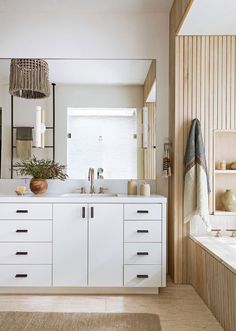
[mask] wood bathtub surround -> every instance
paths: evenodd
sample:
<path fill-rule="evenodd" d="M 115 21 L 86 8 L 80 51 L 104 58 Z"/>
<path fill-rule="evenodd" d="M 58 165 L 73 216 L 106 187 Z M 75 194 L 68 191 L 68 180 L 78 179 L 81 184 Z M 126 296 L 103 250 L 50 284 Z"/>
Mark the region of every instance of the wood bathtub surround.
<path fill-rule="evenodd" d="M 188 280 L 192 285 L 223 327 L 225 331 L 235 331 L 236 329 L 236 274 L 234 273 L 224 265 L 217 259 L 193 240 L 188 237 L 188 246 L 189 256 L 188 254 L 189 265 Z"/>
<path fill-rule="evenodd" d="M 236 99 L 235 95 L 236 87 L 236 36 L 176 36 L 183 18 L 191 5 L 192 1 L 175 0 L 170 16 L 170 103 L 169 130 L 170 140 L 173 144 L 174 155 L 172 156 L 173 168 L 173 175 L 169 181 L 169 272 L 175 283 L 188 283 L 188 256 L 187 238 L 189 231 L 189 226 L 183 224 L 183 162 L 188 134 L 192 120 L 197 117 L 200 121 L 201 125 L 212 192 L 209 199 L 210 212 L 214 211 L 214 130 L 236 130 Z"/>

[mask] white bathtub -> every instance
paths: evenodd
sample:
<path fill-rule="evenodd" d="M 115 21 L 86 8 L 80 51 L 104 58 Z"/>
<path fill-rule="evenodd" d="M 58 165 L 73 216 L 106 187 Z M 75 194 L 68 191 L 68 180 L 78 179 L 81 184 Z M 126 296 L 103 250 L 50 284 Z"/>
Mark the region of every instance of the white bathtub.
<path fill-rule="evenodd" d="M 235 273 L 236 273 L 236 238 L 228 237 L 203 236 L 191 236 L 192 239 L 212 254 Z"/>

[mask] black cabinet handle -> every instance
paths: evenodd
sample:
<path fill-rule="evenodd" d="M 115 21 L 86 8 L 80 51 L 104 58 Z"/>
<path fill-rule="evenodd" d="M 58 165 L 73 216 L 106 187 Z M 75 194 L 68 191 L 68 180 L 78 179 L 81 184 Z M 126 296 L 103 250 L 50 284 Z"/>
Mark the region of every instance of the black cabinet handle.
<path fill-rule="evenodd" d="M 26 274 L 17 274 L 16 273 L 15 278 L 26 278 L 29 276 Z"/>
<path fill-rule="evenodd" d="M 16 213 L 28 213 L 28 210 L 16 210 Z"/>
<path fill-rule="evenodd" d="M 141 256 L 145 256 L 150 254 L 147 252 L 137 252 L 137 255 Z"/>
<path fill-rule="evenodd" d="M 82 207 L 82 217 L 84 220 L 85 216 L 85 207 Z"/>
<path fill-rule="evenodd" d="M 94 218 L 94 207 L 91 207 L 91 218 Z"/>
<path fill-rule="evenodd" d="M 147 214 L 150 212 L 147 210 L 137 210 L 137 213 L 142 214 Z"/>
<path fill-rule="evenodd" d="M 16 255 L 28 255 L 28 252 L 16 252 Z"/>
<path fill-rule="evenodd" d="M 137 275 L 137 278 L 144 279 L 149 278 L 149 276 L 147 275 Z"/>
<path fill-rule="evenodd" d="M 29 231 L 26 229 L 18 229 L 17 228 L 16 233 L 26 233 Z"/>
<path fill-rule="evenodd" d="M 137 230 L 137 233 L 149 233 L 149 230 Z"/>

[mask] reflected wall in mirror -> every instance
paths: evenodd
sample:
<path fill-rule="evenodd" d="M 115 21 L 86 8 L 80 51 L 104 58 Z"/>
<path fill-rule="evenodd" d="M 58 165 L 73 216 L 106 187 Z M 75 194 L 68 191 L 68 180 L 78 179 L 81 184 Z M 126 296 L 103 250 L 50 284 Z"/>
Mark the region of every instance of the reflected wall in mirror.
<path fill-rule="evenodd" d="M 31 154 L 39 158 L 52 158 L 65 165 L 70 179 L 87 179 L 89 167 L 95 168 L 96 178 L 113 179 L 156 179 L 156 60 L 54 60 L 48 59 L 50 84 L 54 83 L 55 93 L 51 84 L 51 94 L 48 98 L 32 100 L 15 97 L 11 98 L 9 91 L 10 60 L 1 60 L 0 62 L 0 107 L 2 114 L 1 178 L 11 178 L 11 165 L 23 157 L 25 150 L 22 154 L 17 153 L 16 145 L 19 144 L 19 134 L 27 135 L 27 130 L 21 128 L 31 128 L 33 137 Z M 44 148 L 38 148 L 35 139 L 36 108 L 40 106 L 45 112 L 45 123 L 46 127 Z M 53 117 L 53 108 L 56 112 Z M 15 171 L 13 177 L 17 178 Z"/>

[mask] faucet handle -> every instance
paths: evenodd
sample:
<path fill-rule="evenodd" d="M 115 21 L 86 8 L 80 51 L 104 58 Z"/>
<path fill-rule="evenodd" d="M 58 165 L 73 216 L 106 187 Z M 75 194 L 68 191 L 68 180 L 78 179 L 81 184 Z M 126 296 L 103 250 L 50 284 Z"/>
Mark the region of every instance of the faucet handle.
<path fill-rule="evenodd" d="M 222 236 L 221 235 L 221 229 L 212 229 L 211 232 L 216 232 L 215 236 L 218 237 Z"/>
<path fill-rule="evenodd" d="M 232 232 L 231 237 L 236 237 L 236 229 L 226 229 L 227 232 Z"/>
<path fill-rule="evenodd" d="M 80 189 L 80 194 L 85 194 L 86 192 L 85 187 L 83 185 Z"/>
<path fill-rule="evenodd" d="M 108 188 L 100 187 L 99 190 L 99 194 L 104 194 L 104 192 L 110 190 Z"/>

